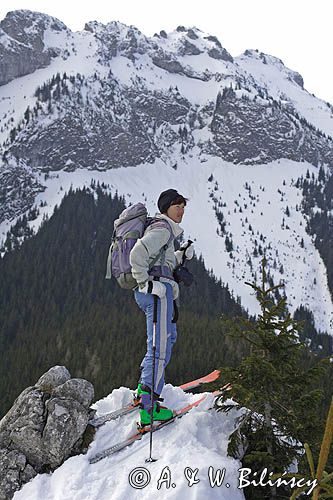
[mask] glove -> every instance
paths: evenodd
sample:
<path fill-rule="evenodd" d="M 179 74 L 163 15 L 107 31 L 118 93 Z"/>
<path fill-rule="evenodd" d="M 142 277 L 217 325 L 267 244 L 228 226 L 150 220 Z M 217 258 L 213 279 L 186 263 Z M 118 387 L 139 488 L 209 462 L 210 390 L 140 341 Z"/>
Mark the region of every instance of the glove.
<path fill-rule="evenodd" d="M 180 249 L 175 252 L 176 260 L 177 258 L 177 263 L 180 264 L 182 263 L 183 255 L 188 260 L 192 259 L 194 255 L 193 241 L 189 246 L 190 239 L 188 242 L 184 243 L 180 246 Z"/>
<path fill-rule="evenodd" d="M 180 248 L 181 251 L 186 253 L 184 253 L 184 254 L 187 260 L 189 260 L 193 258 L 194 254 L 193 242 L 190 241 L 192 240 L 188 240 L 188 242 L 182 244 Z"/>
<path fill-rule="evenodd" d="M 148 280 L 141 289 L 140 285 L 139 287 L 139 291 L 146 294 L 149 293 L 156 295 L 160 298 L 163 298 L 166 294 L 166 288 L 164 284 L 158 281 L 152 281 Z"/>

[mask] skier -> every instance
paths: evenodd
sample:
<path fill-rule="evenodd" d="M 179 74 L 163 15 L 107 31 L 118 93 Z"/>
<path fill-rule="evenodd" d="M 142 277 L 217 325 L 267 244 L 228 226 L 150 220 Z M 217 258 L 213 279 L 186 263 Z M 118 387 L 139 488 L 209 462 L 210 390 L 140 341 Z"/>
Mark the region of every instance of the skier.
<path fill-rule="evenodd" d="M 157 205 L 160 212 L 155 215 L 155 221 L 147 227 L 142 238 L 138 239 L 131 252 L 130 259 L 132 273 L 138 284 L 134 292 L 136 302 L 146 316 L 147 334 L 147 352 L 141 364 L 141 380 L 138 386 L 138 394 L 141 398 L 140 420 L 142 425 L 150 425 L 152 404 L 151 397 L 153 366 L 153 320 L 154 296 L 158 296 L 156 335 L 155 372 L 153 392 L 153 420 L 163 421 L 172 418 L 173 411 L 158 404 L 158 400 L 165 382 L 164 377 L 165 368 L 170 360 L 173 346 L 177 337 L 176 323 L 173 318 L 179 293 L 179 287 L 173 276 L 173 270 L 181 263 L 183 256 L 187 259 L 191 259 L 194 253 L 193 246 L 186 243 L 181 246 L 179 250 L 175 251 L 174 241 L 182 236 L 183 230 L 179 225 L 183 217 L 187 199 L 174 189 L 168 189 L 160 194 Z M 149 270 L 149 264 L 165 245 L 167 249 Z"/>

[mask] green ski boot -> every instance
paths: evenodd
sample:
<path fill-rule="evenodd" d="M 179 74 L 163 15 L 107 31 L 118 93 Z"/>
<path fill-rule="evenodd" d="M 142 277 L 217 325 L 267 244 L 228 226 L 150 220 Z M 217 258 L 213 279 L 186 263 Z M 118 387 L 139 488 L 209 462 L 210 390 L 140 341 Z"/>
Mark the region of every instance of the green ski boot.
<path fill-rule="evenodd" d="M 138 383 L 138 385 L 135 396 L 137 399 L 140 398 L 143 391 L 142 390 L 142 385 L 143 385 L 142 383 Z"/>
<path fill-rule="evenodd" d="M 151 407 L 151 395 L 150 391 L 143 389 L 148 389 L 144 385 L 142 389 L 142 384 L 139 384 L 141 393 L 140 395 L 141 399 L 141 405 L 142 409 L 140 411 L 140 422 L 141 426 L 150 425 L 151 421 L 151 413 L 150 415 Z M 155 400 L 153 410 L 153 421 L 165 421 L 170 420 L 173 416 L 173 411 L 167 408 L 160 405 L 158 401 Z M 158 395 L 154 394 L 154 398 L 158 399 Z"/>

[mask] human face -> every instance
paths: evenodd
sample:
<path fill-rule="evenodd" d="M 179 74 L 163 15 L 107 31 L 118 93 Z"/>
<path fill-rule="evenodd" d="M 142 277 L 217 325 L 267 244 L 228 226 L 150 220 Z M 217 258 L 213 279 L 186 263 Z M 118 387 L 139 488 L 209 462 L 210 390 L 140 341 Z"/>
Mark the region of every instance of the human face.
<path fill-rule="evenodd" d="M 184 213 L 185 206 L 183 202 L 182 203 L 174 205 L 171 205 L 168 209 L 166 213 L 167 216 L 175 222 L 179 224 L 182 220 Z"/>

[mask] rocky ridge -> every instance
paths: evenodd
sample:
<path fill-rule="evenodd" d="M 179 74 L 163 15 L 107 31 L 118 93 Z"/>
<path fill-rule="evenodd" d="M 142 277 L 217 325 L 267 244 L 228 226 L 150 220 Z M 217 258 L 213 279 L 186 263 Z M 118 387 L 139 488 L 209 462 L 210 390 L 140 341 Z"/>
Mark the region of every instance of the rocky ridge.
<path fill-rule="evenodd" d="M 52 471 L 64 462 L 68 457 L 84 451 L 83 436 L 87 428 L 91 411 L 89 408 L 94 396 L 94 390 L 91 383 L 83 379 L 73 379 L 67 369 L 62 366 L 55 366 L 41 376 L 35 385 L 24 390 L 18 397 L 9 411 L 0 422 L 0 469 L 2 473 L 0 479 L 0 500 L 10 500 L 16 490 L 39 473 Z"/>
<path fill-rule="evenodd" d="M 71 37 L 71 31 L 60 21 L 53 17 L 27 10 L 16 10 L 8 13 L 5 18 L 0 23 L 0 85 L 3 85 L 14 79 L 31 73 L 38 69 L 49 65 L 52 58 L 65 54 L 62 49 L 54 45 L 47 46 L 46 41 L 47 34 L 50 33 Z"/>

